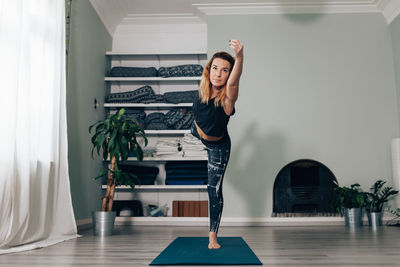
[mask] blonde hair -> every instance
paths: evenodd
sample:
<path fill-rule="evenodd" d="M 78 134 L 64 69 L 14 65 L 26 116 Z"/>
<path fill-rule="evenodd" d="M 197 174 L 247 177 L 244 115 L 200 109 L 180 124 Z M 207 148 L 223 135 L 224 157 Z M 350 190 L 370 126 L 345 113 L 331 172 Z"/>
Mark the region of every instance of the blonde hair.
<path fill-rule="evenodd" d="M 205 67 L 203 71 L 202 78 L 199 88 L 199 93 L 200 99 L 202 103 L 208 103 L 211 97 L 211 87 L 212 85 L 210 81 L 210 71 L 212 63 L 215 58 L 220 58 L 225 60 L 229 62 L 230 64 L 230 74 L 233 68 L 235 60 L 229 53 L 225 52 L 221 51 L 223 52 L 218 52 L 213 55 L 213 56 L 208 62 Z M 214 102 L 215 106 L 223 105 L 223 101 L 221 101 L 225 98 L 226 94 L 226 84 L 220 89 L 218 94 L 215 98 Z"/>

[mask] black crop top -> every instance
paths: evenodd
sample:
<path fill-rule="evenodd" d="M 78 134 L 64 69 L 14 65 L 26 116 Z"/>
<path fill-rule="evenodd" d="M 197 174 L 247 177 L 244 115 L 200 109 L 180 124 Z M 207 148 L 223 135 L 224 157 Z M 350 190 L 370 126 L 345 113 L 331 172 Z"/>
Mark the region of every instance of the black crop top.
<path fill-rule="evenodd" d="M 221 105 L 216 107 L 214 103 L 214 97 L 208 101 L 208 104 L 202 103 L 199 97 L 196 97 L 193 104 L 194 119 L 199 127 L 206 135 L 218 137 L 223 136 L 227 131 L 227 125 L 231 116 L 235 114 L 235 108 L 233 108 L 232 115 L 228 116 Z"/>

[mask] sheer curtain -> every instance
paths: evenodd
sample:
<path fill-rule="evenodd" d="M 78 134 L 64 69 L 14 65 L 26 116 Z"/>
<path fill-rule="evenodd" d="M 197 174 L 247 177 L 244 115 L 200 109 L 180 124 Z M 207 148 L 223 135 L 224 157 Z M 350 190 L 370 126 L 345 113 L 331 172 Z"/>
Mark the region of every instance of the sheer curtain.
<path fill-rule="evenodd" d="M 0 70 L 1 84 L 0 109 L 1 113 L 0 150 L 0 254 L 21 251 L 46 246 L 77 237 L 77 232 L 71 199 L 68 171 L 67 151 L 66 103 L 65 54 L 65 0 L 0 0 Z"/>

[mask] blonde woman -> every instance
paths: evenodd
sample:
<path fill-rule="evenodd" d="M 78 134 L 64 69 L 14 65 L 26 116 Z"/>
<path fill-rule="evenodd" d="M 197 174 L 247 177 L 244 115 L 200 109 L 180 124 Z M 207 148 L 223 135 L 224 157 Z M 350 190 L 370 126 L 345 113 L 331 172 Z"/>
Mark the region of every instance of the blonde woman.
<path fill-rule="evenodd" d="M 207 186 L 209 199 L 210 220 L 208 249 L 218 249 L 222 246 L 218 245 L 217 237 L 223 206 L 222 184 L 224 175 L 229 159 L 231 147 L 231 141 L 227 130 L 227 126 L 230 118 L 235 112 L 234 106 L 238 97 L 239 83 L 243 65 L 243 44 L 237 40 L 230 40 L 229 45 L 235 53 L 234 58 L 228 52 L 221 52 L 215 53 L 205 67 L 203 73 L 199 89 L 199 97 L 193 102 L 194 120 L 191 129 L 192 134 L 201 140 L 208 152 L 208 182 Z"/>

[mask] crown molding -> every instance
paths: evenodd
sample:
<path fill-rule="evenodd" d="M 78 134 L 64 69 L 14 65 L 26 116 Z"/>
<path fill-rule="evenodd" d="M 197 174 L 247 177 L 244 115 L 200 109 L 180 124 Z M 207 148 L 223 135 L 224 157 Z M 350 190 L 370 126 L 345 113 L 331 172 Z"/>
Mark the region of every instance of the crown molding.
<path fill-rule="evenodd" d="M 300 13 L 369 13 L 378 13 L 382 11 L 377 6 L 378 0 L 366 0 L 362 1 L 327 1 L 323 3 L 320 1 L 309 1 L 305 2 L 293 1 L 289 2 L 269 1 L 250 3 L 246 2 L 238 3 L 239 2 L 233 3 L 193 3 L 192 5 L 200 11 L 208 15 L 219 15 L 242 14 L 277 14 Z"/>
<path fill-rule="evenodd" d="M 130 14 L 125 17 L 121 22 L 121 24 L 133 24 L 131 23 L 140 24 L 180 24 L 184 23 L 193 24 L 205 24 L 205 21 L 198 16 L 194 15 L 191 13 L 179 13 L 161 14 L 157 14 Z"/>
<path fill-rule="evenodd" d="M 380 0 L 377 4 L 378 8 L 379 8 L 386 19 L 388 24 L 390 24 L 400 13 L 400 1 L 398 0 Z"/>

